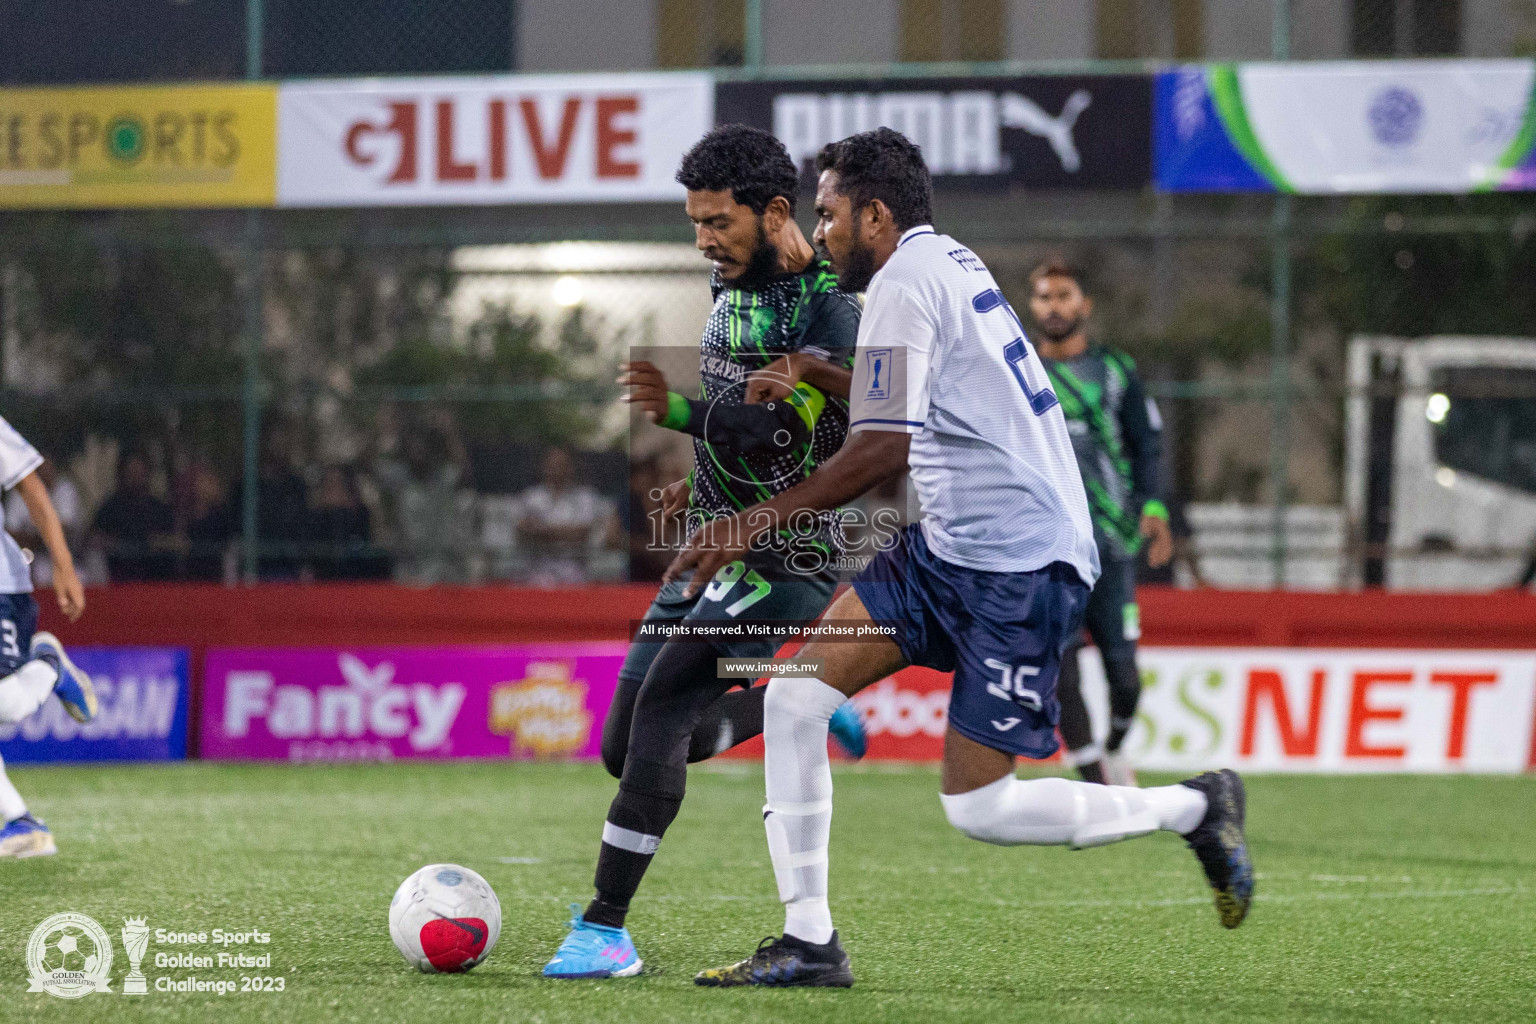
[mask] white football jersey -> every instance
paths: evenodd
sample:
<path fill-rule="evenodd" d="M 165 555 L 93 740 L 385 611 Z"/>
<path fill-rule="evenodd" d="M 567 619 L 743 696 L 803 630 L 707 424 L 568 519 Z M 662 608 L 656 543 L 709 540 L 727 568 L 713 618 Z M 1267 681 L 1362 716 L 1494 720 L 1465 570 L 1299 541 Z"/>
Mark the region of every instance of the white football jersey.
<path fill-rule="evenodd" d="M 0 490 L 9 491 L 40 466 L 44 460 L 40 453 L 7 422 L 0 417 Z M 26 593 L 33 590 L 30 567 L 19 546 L 7 531 L 0 530 L 0 594 Z"/>
<path fill-rule="evenodd" d="M 1026 338 L 1021 324 L 983 262 L 967 247 L 924 224 L 904 232 L 896 252 L 874 277 L 867 292 L 850 395 L 852 430 L 896 430 L 913 434 L 909 456 L 910 474 L 922 509 L 922 528 L 930 551 L 947 562 L 974 569 L 1003 572 L 1033 571 L 1057 561 L 1071 564 L 1091 587 L 1101 571 L 1086 496 L 1061 409 L 1037 354 Z"/>

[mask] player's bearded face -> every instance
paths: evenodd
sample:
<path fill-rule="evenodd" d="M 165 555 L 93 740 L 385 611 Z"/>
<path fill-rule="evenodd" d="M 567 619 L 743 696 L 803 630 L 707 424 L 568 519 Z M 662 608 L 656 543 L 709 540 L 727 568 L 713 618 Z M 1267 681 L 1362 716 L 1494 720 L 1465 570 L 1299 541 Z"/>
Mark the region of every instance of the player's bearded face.
<path fill-rule="evenodd" d="M 778 274 L 780 253 L 777 246 L 769 239 L 763 214 L 757 214 L 748 206 L 736 203 L 730 191 L 695 191 L 689 190 L 685 208 L 695 225 L 698 249 L 710 260 L 721 279 L 739 287 L 749 287 L 768 280 Z"/>
<path fill-rule="evenodd" d="M 822 173 L 817 192 L 817 207 L 818 224 L 812 238 L 820 256 L 830 262 L 842 288 L 857 292 L 866 290 L 876 270 L 874 253 L 859 235 L 863 223 L 862 208 L 855 209 L 848 197 L 837 192 L 839 181 L 835 171 L 827 170 Z"/>
<path fill-rule="evenodd" d="M 1031 312 L 1044 337 L 1054 342 L 1062 341 L 1077 334 L 1083 329 L 1089 310 L 1086 299 L 1076 282 L 1066 278 L 1047 277 L 1037 283 L 1030 299 Z"/>

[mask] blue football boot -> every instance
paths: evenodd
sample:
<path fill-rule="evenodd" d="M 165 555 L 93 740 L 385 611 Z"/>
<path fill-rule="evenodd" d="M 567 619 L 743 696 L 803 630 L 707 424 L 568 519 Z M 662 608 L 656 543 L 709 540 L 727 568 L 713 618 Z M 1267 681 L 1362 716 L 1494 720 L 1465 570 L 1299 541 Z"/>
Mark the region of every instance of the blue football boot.
<path fill-rule="evenodd" d="M 45 631 L 36 633 L 31 643 L 31 654 L 34 659 L 40 658 L 55 664 L 58 672 L 58 679 L 54 688 L 54 693 L 71 717 L 81 723 L 87 723 L 96 717 L 99 708 L 96 694 L 90 677 L 70 660 L 61 642 L 51 633 Z"/>
<path fill-rule="evenodd" d="M 53 836 L 45 824 L 29 812 L 7 823 L 0 830 L 0 858 L 14 858 L 21 859 L 38 856 L 54 855 L 57 851 Z"/>
<path fill-rule="evenodd" d="M 867 751 L 867 736 L 861 712 L 851 700 L 841 705 L 834 713 L 829 722 L 829 733 L 847 755 L 855 759 L 861 759 Z"/>
<path fill-rule="evenodd" d="M 582 916 L 579 905 L 571 904 L 570 930 L 552 959 L 543 968 L 543 977 L 566 979 L 596 979 L 638 976 L 643 966 L 626 928 L 613 928 L 588 922 Z"/>
<path fill-rule="evenodd" d="M 1255 875 L 1245 836 L 1245 788 L 1237 772 L 1225 770 L 1203 773 L 1179 784 L 1204 793 L 1208 800 L 1208 809 L 1199 826 L 1184 837 L 1188 845 L 1198 858 L 1214 893 L 1214 900 L 1220 921 L 1227 929 L 1237 928 L 1247 915 L 1252 902 L 1255 885 Z"/>

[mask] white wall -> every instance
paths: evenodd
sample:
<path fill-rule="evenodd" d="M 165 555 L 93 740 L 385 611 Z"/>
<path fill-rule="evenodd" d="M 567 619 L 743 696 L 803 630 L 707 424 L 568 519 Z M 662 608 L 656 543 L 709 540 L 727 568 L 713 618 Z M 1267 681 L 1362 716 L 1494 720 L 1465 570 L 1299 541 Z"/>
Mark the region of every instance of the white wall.
<path fill-rule="evenodd" d="M 1349 57 L 1351 24 L 1349 5 L 1341 0 L 1293 0 L 1292 30 L 1292 54 L 1298 59 L 1342 59 Z"/>
<path fill-rule="evenodd" d="M 518 70 L 527 72 L 650 69 L 655 65 L 655 0 L 522 0 L 517 5 L 517 34 Z"/>
<path fill-rule="evenodd" d="M 849 63 L 884 63 L 897 59 L 899 33 L 899 0 L 763 0 L 764 60 L 769 65 L 795 65 Z"/>
<path fill-rule="evenodd" d="M 1273 0 L 1206 0 L 1204 7 L 1204 27 L 1205 60 L 1264 59 L 1272 53 Z M 1335 5 L 1342 5 L 1346 0 L 1332 0 Z"/>
<path fill-rule="evenodd" d="M 1080 60 L 1094 58 L 1096 49 L 1095 5 L 1091 0 L 1009 0 L 1007 11 L 1007 44 L 1004 55 L 1009 59 L 1026 60 Z"/>
<path fill-rule="evenodd" d="M 1462 20 L 1462 53 L 1470 57 L 1509 57 L 1517 32 L 1521 26 L 1509 0 L 1464 0 Z M 1531 16 L 1536 17 L 1536 5 L 1526 4 Z"/>

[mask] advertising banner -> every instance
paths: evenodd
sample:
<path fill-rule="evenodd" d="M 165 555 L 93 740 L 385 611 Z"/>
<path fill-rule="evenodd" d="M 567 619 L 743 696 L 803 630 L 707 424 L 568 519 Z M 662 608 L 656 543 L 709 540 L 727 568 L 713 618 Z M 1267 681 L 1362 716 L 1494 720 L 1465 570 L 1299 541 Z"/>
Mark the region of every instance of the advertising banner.
<path fill-rule="evenodd" d="M 708 130 L 712 120 L 712 80 L 707 73 L 655 73 L 345 80 L 285 83 L 279 95 L 278 202 L 281 206 L 475 205 L 681 199 L 685 192 L 673 179 L 684 152 Z"/>
<path fill-rule="evenodd" d="M 292 761 L 480 757 L 501 758 L 598 757 L 602 725 L 627 645 L 595 643 L 496 647 L 312 649 L 212 649 L 206 655 L 201 722 L 201 754 L 207 760 L 247 759 Z"/>
<path fill-rule="evenodd" d="M 274 203 L 277 87 L 269 84 L 0 89 L 0 208 L 213 207 L 261 207 Z"/>
<path fill-rule="evenodd" d="M 100 702 L 99 716 L 84 726 L 71 719 L 57 700 L 50 699 L 20 725 L 0 725 L 0 755 L 6 763 L 68 761 L 138 760 L 149 761 L 175 760 L 187 757 L 189 691 L 188 654 L 184 649 L 84 647 L 69 651 L 77 666 L 91 676 Z"/>
<path fill-rule="evenodd" d="M 902 132 L 920 146 L 937 185 L 1020 185 L 1032 188 L 1141 188 L 1151 180 L 1151 78 L 1143 75 L 1102 75 L 747 82 L 721 83 L 716 89 L 716 123 L 740 122 L 771 130 L 785 143 L 796 162 L 805 167 L 824 144 L 883 125 Z"/>
<path fill-rule="evenodd" d="M 1459 193 L 1536 188 L 1536 61 L 1444 61 L 1189 65 L 1158 74 L 1155 92 L 1155 170 L 1158 189 L 1174 192 L 1284 191 L 1305 194 L 1362 193 Z"/>
<path fill-rule="evenodd" d="M 1536 653 L 1493 651 L 1336 650 L 1181 648 L 1144 648 L 1138 653 L 1144 688 L 1136 722 L 1124 748 L 1136 766 L 1186 774 L 1223 766 L 1259 771 L 1371 772 L 1520 772 L 1536 764 Z M 941 758 L 950 677 L 926 670 L 907 669 L 855 696 L 870 735 L 870 756 L 909 760 Z M 1108 713 L 1102 665 L 1091 648 L 1082 657 L 1085 698 L 1101 731 L 1107 727 Z"/>

